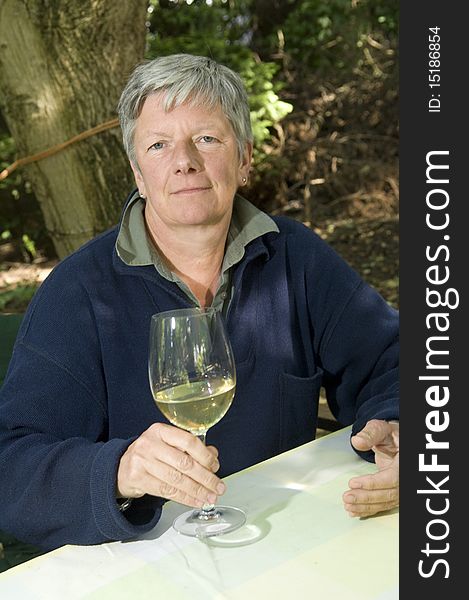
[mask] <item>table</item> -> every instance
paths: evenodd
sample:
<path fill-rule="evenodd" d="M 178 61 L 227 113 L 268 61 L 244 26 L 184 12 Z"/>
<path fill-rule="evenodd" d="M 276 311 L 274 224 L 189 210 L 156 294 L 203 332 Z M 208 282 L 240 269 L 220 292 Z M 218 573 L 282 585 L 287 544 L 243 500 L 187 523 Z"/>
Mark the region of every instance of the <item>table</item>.
<path fill-rule="evenodd" d="M 398 598 L 398 509 L 369 519 L 350 518 L 343 509 L 341 497 L 351 476 L 375 471 L 376 467 L 357 457 L 349 445 L 350 428 L 346 428 L 226 478 L 227 489 L 222 502 L 240 507 L 248 511 L 248 521 L 243 530 L 203 541 L 179 535 L 171 528 L 172 520 L 186 508 L 169 501 L 156 528 L 138 540 L 130 542 L 115 542 L 94 546 L 65 546 L 0 574 L 0 599 L 5 600 L 54 599 L 145 600 L 215 599 L 296 600 L 325 597 L 329 600 L 389 600 Z"/>

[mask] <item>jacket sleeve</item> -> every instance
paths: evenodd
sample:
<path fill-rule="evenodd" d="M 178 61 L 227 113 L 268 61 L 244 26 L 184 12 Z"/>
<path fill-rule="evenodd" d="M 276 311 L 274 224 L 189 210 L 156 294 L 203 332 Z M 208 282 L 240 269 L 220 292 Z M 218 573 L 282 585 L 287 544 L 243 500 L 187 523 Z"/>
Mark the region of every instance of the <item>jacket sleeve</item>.
<path fill-rule="evenodd" d="M 353 435 L 361 430 L 370 419 L 399 419 L 399 330 L 398 313 L 341 258 L 322 241 L 318 240 L 313 258 L 309 265 L 308 299 L 315 338 L 315 348 L 321 367 L 324 371 L 323 381 L 330 409 L 342 425 L 352 425 Z M 374 453 L 361 453 L 365 459 L 371 460 Z"/>
<path fill-rule="evenodd" d="M 64 298 L 62 278 L 54 276 L 42 285 L 24 319 L 15 347 L 5 382 L 0 392 L 0 488 L 2 492 L 2 504 L 0 512 L 0 528 L 27 542 L 48 550 L 66 544 L 93 544 L 105 541 L 130 539 L 154 527 L 160 516 L 162 500 L 145 497 L 136 502 L 124 513 L 119 512 L 115 496 L 116 476 L 119 459 L 133 439 L 107 439 L 107 405 L 99 358 L 99 345 L 94 338 L 92 316 L 83 293 L 77 287 Z M 76 304 L 69 303 L 72 295 Z"/>
<path fill-rule="evenodd" d="M 397 315 L 374 290 L 362 282 L 351 295 L 339 316 L 321 354 L 326 373 L 325 382 L 331 409 L 337 413 L 339 421 L 349 424 L 353 422 L 353 433 L 360 431 L 370 419 L 399 419 L 398 353 L 399 349 Z"/>

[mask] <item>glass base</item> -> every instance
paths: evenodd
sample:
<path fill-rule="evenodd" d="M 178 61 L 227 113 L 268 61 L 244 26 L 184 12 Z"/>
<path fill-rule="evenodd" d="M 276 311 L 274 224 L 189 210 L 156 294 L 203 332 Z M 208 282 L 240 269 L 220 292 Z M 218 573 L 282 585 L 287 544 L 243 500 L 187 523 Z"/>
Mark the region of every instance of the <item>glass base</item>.
<path fill-rule="evenodd" d="M 202 510 L 196 510 L 185 512 L 175 519 L 173 526 L 178 533 L 189 536 L 203 538 L 216 536 L 228 533 L 236 530 L 244 525 L 246 521 L 246 514 L 241 510 L 234 507 L 222 506 L 216 505 L 209 515 L 204 514 Z"/>

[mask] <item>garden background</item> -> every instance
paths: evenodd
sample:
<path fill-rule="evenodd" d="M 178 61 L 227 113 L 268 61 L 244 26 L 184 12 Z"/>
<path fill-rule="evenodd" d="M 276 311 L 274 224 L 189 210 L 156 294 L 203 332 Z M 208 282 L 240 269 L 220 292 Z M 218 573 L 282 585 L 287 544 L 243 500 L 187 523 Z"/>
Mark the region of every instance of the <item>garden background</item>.
<path fill-rule="evenodd" d="M 301 220 L 326 240 L 395 307 L 398 302 L 398 0 L 128 0 L 119 3 L 114 0 L 3 0 L 0 4 L 0 172 L 0 292 L 0 313 L 23 313 L 41 281 L 61 258 L 116 222 L 133 182 L 115 122 L 117 100 L 132 67 L 143 59 L 179 52 L 207 55 L 241 73 L 249 93 L 255 138 L 254 162 L 249 185 L 242 193 L 260 209 Z M 8 552 L 0 556 L 0 570 L 33 556 L 36 550 L 0 535 Z M 49 156 L 17 166 L 14 161 L 46 152 Z M 56 147 L 72 140 L 63 150 Z"/>

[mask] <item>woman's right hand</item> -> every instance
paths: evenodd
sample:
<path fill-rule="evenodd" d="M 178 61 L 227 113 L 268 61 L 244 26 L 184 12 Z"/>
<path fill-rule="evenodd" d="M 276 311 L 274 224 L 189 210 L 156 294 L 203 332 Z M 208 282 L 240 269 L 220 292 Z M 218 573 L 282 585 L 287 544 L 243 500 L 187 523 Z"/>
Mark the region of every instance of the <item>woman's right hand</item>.
<path fill-rule="evenodd" d="M 173 426 L 161 423 L 155 423 L 146 430 L 132 443 L 121 457 L 117 474 L 117 497 L 128 498 L 140 497 L 147 494 L 172 500 L 193 507 L 200 507 L 206 504 L 215 504 L 219 495 L 225 492 L 225 484 L 214 474 L 219 470 L 218 451 L 214 446 L 207 446 L 193 434 Z"/>

